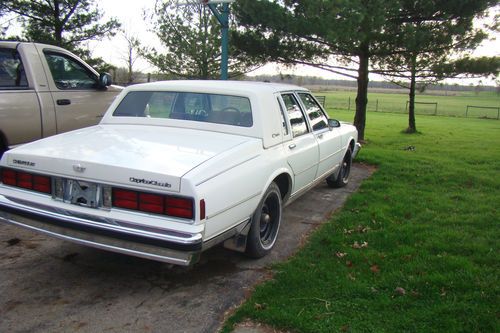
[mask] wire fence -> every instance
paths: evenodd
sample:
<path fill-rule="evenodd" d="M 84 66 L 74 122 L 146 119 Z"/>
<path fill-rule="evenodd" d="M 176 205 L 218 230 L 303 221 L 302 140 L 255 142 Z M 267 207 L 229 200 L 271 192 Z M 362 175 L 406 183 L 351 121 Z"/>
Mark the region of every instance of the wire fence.
<path fill-rule="evenodd" d="M 449 116 L 458 117 L 495 119 L 500 120 L 500 107 L 496 106 L 463 105 L 459 106 L 451 106 L 441 102 L 415 102 L 415 114 L 420 115 Z M 405 100 L 393 101 L 386 101 L 378 99 L 370 99 L 367 104 L 367 111 L 373 112 L 399 113 L 404 114 L 408 114 L 409 101 Z M 355 99 L 350 97 L 346 98 L 338 98 L 327 96 L 315 96 L 323 105 L 326 109 L 334 109 L 355 111 L 356 107 Z"/>

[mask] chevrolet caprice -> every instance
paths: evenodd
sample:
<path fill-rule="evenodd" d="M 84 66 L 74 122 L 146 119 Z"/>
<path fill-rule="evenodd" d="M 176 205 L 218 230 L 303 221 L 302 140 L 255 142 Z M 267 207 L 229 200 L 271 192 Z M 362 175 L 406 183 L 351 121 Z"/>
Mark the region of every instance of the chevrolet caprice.
<path fill-rule="evenodd" d="M 274 248 L 282 221 L 282 208 L 321 181 L 326 181 L 332 188 L 347 185 L 352 160 L 360 148 L 355 127 L 329 118 L 309 90 L 297 86 L 268 83 L 210 81 L 172 81 L 137 85 L 126 88 L 115 100 L 98 125 L 50 137 L 6 151 L 0 163 L 0 221 L 92 247 L 180 265 L 190 265 L 197 261 L 201 252 L 219 243 L 255 258 L 263 257 Z"/>

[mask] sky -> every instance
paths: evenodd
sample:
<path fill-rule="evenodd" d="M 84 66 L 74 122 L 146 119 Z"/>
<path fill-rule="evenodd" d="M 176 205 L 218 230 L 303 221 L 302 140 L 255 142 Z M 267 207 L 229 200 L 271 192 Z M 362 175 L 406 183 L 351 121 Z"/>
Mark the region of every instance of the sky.
<path fill-rule="evenodd" d="M 153 33 L 148 31 L 149 23 L 143 19 L 143 13 L 144 9 L 153 8 L 156 0 L 99 0 L 97 5 L 104 13 L 104 19 L 115 17 L 122 23 L 122 28 L 129 35 L 138 37 L 143 44 L 150 46 L 158 45 L 158 41 Z M 93 56 L 97 56 L 101 57 L 106 61 L 120 67 L 126 67 L 126 62 L 124 59 L 127 53 L 127 44 L 123 35 L 117 34 L 114 38 L 91 42 L 88 46 L 91 50 Z M 293 68 L 284 68 L 275 64 L 269 64 L 250 74 L 250 75 L 267 74 L 276 74 L 281 72 L 285 74 L 305 75 L 322 77 L 326 79 L 346 79 L 346 78 L 332 73 L 314 68 L 302 66 L 297 66 Z M 500 34 L 496 40 L 487 41 L 473 53 L 477 56 L 489 56 L 500 55 Z M 134 70 L 146 72 L 154 72 L 154 69 L 144 60 L 138 59 L 134 66 Z M 479 80 L 463 80 L 459 82 L 455 81 L 450 82 L 465 84 L 475 83 Z M 371 80 L 383 80 L 383 78 L 372 74 Z M 490 84 L 494 84 L 493 80 L 483 80 L 483 83 Z M 497 14 L 500 14 L 500 10 L 497 6 Z"/>

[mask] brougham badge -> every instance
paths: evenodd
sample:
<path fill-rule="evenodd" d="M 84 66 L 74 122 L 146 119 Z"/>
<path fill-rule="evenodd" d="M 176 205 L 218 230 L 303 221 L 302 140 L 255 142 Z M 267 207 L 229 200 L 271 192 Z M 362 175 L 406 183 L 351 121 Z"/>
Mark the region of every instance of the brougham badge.
<path fill-rule="evenodd" d="M 76 172 L 83 173 L 86 169 L 86 167 L 84 167 L 80 164 L 76 164 L 74 165 L 73 166 L 73 170 Z"/>

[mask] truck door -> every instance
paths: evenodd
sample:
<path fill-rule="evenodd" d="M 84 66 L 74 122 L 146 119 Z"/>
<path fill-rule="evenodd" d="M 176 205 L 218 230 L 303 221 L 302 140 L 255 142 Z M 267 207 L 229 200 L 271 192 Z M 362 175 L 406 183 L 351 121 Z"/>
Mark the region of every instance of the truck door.
<path fill-rule="evenodd" d="M 342 160 L 342 146 L 340 128 L 336 128 L 330 129 L 328 125 L 328 119 L 318 103 L 311 94 L 299 92 L 298 95 L 306 112 L 308 120 L 319 146 L 319 163 L 316 178 L 322 177 L 332 172 L 335 168 L 339 166 Z"/>
<path fill-rule="evenodd" d="M 98 74 L 91 69 L 78 59 L 68 54 L 48 49 L 44 49 L 41 56 L 45 58 L 48 70 L 49 84 L 50 90 L 55 104 L 57 131 L 59 133 L 69 131 L 75 129 L 94 125 L 98 123 L 118 92 L 113 92 L 113 88 L 106 90 L 99 89 L 98 80 L 99 82 Z"/>
<path fill-rule="evenodd" d="M 317 142 L 315 137 L 308 127 L 304 113 L 296 97 L 293 93 L 282 93 L 281 97 L 286 110 L 292 133 L 292 140 L 285 143 L 288 154 L 288 162 L 292 169 L 294 174 L 294 183 L 292 195 L 312 183 L 316 175 L 319 161 L 319 151 Z"/>
<path fill-rule="evenodd" d="M 2 48 L 0 50 L 0 151 L 6 146 L 11 146 L 32 141 L 41 138 L 42 134 L 40 109 L 40 105 L 37 94 L 32 85 L 28 81 L 23 64 L 18 52 L 15 48 Z"/>

